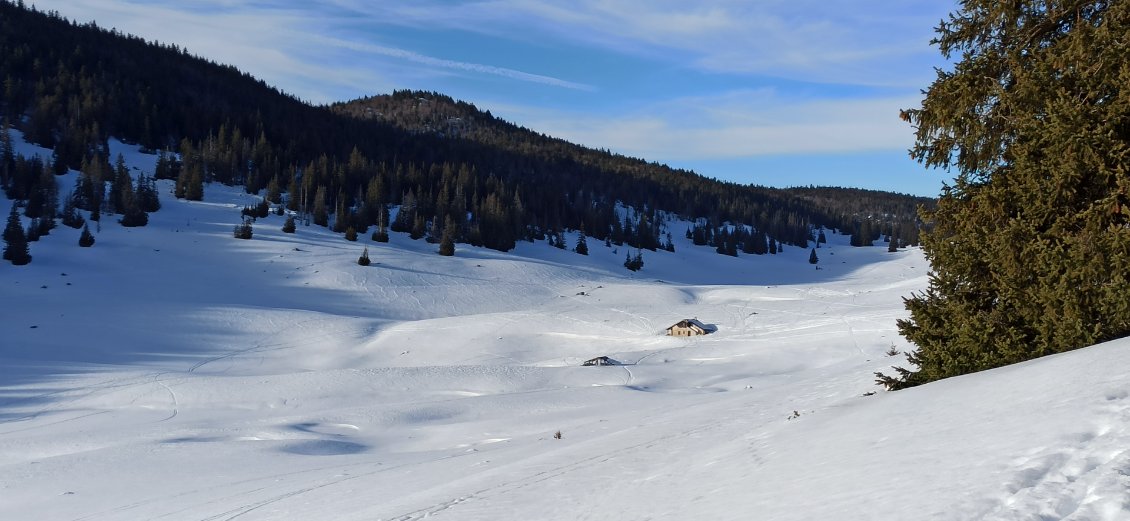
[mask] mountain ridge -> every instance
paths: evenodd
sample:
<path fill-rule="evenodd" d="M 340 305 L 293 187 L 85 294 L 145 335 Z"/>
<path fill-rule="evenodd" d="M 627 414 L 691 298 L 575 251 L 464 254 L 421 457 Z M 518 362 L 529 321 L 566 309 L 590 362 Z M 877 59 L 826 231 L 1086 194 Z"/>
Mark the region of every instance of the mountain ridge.
<path fill-rule="evenodd" d="M 68 168 L 112 170 L 107 141 L 111 135 L 150 149 L 175 152 L 174 161 L 157 176 L 178 179 L 177 196 L 195 198 L 206 181 L 241 186 L 249 193 L 265 193 L 272 204 L 284 204 L 291 210 L 314 214 L 314 222 L 344 234 L 350 228 L 362 233 L 374 226 L 395 226 L 437 240 L 448 228 L 453 241 L 508 251 L 519 240 L 543 240 L 567 230 L 583 230 L 594 239 L 651 251 L 671 244 L 669 236 L 685 232 L 665 227 L 666 216 L 682 216 L 709 229 L 707 244 L 722 253 L 751 252 L 773 252 L 773 243 L 809 248 L 820 228 L 897 237 L 899 246 L 917 244 L 917 206 L 931 204 L 931 199 L 875 191 L 863 199 L 857 189 L 821 188 L 785 190 L 726 182 L 652 162 L 580 146 L 505 122 L 462 102 L 432 92 L 427 99 L 482 116 L 464 128 L 454 122 L 442 129 L 400 124 L 353 112 L 365 100 L 313 107 L 241 71 L 190 55 L 186 49 L 149 42 L 90 24 L 77 25 L 53 13 L 44 13 L 5 1 L 0 3 L 0 67 L 5 73 L 1 112 L 33 142 L 52 148 L 51 167 L 59 174 Z M 12 198 L 27 199 L 37 190 L 33 178 L 11 183 L 10 163 L 0 172 Z M 403 222 L 387 222 L 383 216 L 391 205 L 407 210 Z M 405 91 L 366 100 L 422 98 L 419 92 Z M 616 206 L 633 207 L 635 216 L 626 221 Z M 725 245 L 709 241 L 741 231 Z"/>

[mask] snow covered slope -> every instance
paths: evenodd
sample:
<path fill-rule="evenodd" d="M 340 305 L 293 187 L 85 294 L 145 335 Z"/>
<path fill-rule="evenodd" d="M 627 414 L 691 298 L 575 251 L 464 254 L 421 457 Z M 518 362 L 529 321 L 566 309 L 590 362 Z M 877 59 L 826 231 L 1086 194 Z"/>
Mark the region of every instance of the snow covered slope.
<path fill-rule="evenodd" d="M 277 215 L 257 221 L 250 242 L 231 238 L 241 207 L 257 199 L 227 188 L 209 185 L 204 202 L 183 202 L 163 194 L 163 207 L 144 228 L 122 228 L 107 218 L 92 249 L 77 248 L 78 232 L 61 226 L 32 246 L 32 265 L 0 265 L 0 519 L 95 520 L 341 519 L 346 520 L 653 519 L 1129 519 L 1130 344 L 1124 341 L 895 393 L 877 392 L 871 373 L 905 361 L 885 353 L 909 348 L 894 330 L 903 296 L 926 286 L 927 265 L 920 252 L 847 247 L 845 237 L 830 235 L 817 271 L 807 261 L 809 251 L 791 247 L 778 256 L 728 258 L 678 239 L 676 253 L 646 253 L 644 270 L 633 275 L 621 266 L 625 252 L 590 243 L 589 257 L 526 242 L 509 254 L 461 246 L 452 259 L 435 255 L 435 246 L 394 233 L 390 244 L 352 243 L 315 226 L 284 235 Z M 662 336 L 665 327 L 690 316 L 717 328 L 716 334 L 688 339 Z M 114 143 L 135 168 L 152 168 L 154 158 Z M 606 355 L 623 365 L 581 368 L 581 361 Z M 373 266 L 355 264 L 362 248 L 368 246 Z"/>

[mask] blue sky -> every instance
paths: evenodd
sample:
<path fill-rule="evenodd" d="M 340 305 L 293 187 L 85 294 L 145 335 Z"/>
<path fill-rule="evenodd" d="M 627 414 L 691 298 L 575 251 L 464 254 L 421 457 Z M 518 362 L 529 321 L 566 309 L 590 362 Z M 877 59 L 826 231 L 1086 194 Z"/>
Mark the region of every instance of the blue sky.
<path fill-rule="evenodd" d="M 711 178 L 772 186 L 827 185 L 860 187 L 936 196 L 949 174 L 925 169 L 907 157 L 914 130 L 898 118 L 898 109 L 916 107 L 942 60 L 929 41 L 938 22 L 956 7 L 948 0 L 721 0 L 692 2 L 663 0 L 332 0 L 317 2 L 286 0 L 35 0 L 28 3 L 80 22 L 92 21 L 152 40 L 178 44 L 217 62 L 231 64 L 307 101 L 325 103 L 408 88 L 437 91 L 464 100 L 520 125 L 575 142 L 692 170 Z"/>

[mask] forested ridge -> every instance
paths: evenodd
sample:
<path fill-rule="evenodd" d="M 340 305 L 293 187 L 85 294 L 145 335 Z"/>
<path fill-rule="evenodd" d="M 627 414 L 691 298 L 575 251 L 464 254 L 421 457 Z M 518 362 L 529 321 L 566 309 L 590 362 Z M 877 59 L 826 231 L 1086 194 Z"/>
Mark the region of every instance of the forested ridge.
<path fill-rule="evenodd" d="M 125 188 L 106 146 L 111 135 L 160 153 L 156 178 L 176 179 L 175 196 L 198 201 L 207 182 L 242 185 L 250 193 L 264 193 L 267 204 L 284 206 L 338 232 L 363 233 L 375 225 L 374 240 L 387 239 L 387 229 L 408 232 L 414 238 L 468 243 L 507 251 L 519 240 L 556 240 L 564 230 L 583 230 L 588 237 L 642 249 L 672 248 L 670 235 L 693 231 L 669 229 L 666 224 L 673 215 L 697 221 L 720 253 L 736 254 L 736 249 L 716 242 L 722 236 L 746 253 L 773 253 L 773 243 L 806 247 L 821 228 L 837 229 L 873 240 L 884 233 L 900 246 L 918 243 L 917 206 L 933 204 L 931 199 L 874 191 L 821 187 L 778 189 L 724 182 L 652 162 L 580 146 L 508 123 L 472 106 L 437 93 L 406 91 L 325 106 L 311 105 L 234 68 L 191 55 L 188 50 L 127 35 L 91 24 L 75 24 L 54 13 L 38 12 L 19 3 L 0 1 L 0 113 L 30 141 L 55 150 L 41 165 L 9 156 L 0 161 L 0 177 L 10 198 L 25 201 L 41 195 L 44 168 L 59 174 L 72 167 L 84 175 L 77 195 L 66 198 L 77 209 L 125 214 L 134 199 L 114 192 Z M 147 180 L 128 190 L 145 192 L 152 184 Z M 389 206 L 401 207 L 390 223 Z M 110 195 L 98 193 L 109 182 Z"/>

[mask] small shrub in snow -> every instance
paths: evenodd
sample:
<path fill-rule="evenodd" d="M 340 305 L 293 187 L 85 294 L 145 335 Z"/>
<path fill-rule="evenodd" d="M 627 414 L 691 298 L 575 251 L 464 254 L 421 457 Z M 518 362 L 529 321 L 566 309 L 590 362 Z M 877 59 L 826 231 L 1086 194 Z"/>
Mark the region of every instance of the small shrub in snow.
<path fill-rule="evenodd" d="M 235 238 L 239 239 L 243 239 L 247 240 L 252 238 L 253 232 L 252 226 L 249 220 L 245 220 L 242 224 L 235 226 L 233 234 Z"/>
<path fill-rule="evenodd" d="M 644 263 L 642 257 L 642 252 L 638 252 L 636 256 L 631 256 L 630 253 L 626 254 L 626 259 L 624 263 L 624 266 L 631 271 L 638 271 L 643 267 Z"/>
<path fill-rule="evenodd" d="M 362 266 L 368 266 L 372 263 L 369 257 L 367 248 L 364 248 L 362 255 L 358 259 L 357 263 Z"/>

